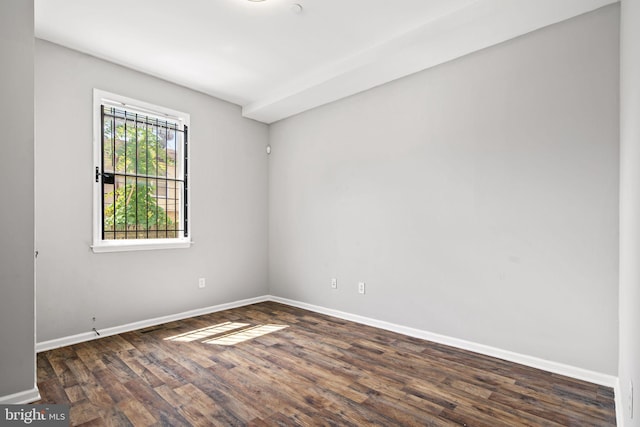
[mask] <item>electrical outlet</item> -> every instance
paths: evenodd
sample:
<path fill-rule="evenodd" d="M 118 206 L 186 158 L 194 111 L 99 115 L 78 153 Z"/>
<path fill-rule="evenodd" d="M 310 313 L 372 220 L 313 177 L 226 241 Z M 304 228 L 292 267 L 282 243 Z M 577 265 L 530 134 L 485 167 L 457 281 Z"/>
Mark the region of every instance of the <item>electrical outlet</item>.
<path fill-rule="evenodd" d="M 358 292 L 361 294 L 365 294 L 365 282 L 359 282 L 358 285 Z"/>
<path fill-rule="evenodd" d="M 200 288 L 204 288 L 206 287 L 206 283 L 205 278 L 199 278 L 198 283 L 198 287 Z"/>
<path fill-rule="evenodd" d="M 337 289 L 337 278 L 332 278 L 331 281 L 331 288 L 336 289 Z"/>

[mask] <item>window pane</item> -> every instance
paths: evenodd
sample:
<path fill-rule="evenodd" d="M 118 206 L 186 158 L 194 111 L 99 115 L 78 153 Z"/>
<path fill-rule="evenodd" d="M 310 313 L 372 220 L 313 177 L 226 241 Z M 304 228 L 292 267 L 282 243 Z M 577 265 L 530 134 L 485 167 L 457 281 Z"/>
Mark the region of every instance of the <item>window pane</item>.
<path fill-rule="evenodd" d="M 104 184 L 104 200 L 103 207 L 105 215 L 103 228 L 104 232 L 104 239 L 115 239 L 115 224 L 113 214 L 110 210 L 113 204 L 114 196 L 114 192 L 115 186 L 112 184 Z"/>
<path fill-rule="evenodd" d="M 132 174 L 136 173 L 137 148 L 136 121 L 129 119 L 125 121 L 125 169 L 126 173 Z"/>
<path fill-rule="evenodd" d="M 143 123 L 139 123 L 137 129 L 137 140 L 138 146 L 136 151 L 137 153 L 137 173 L 140 175 L 147 175 L 148 153 L 150 141 L 148 137 L 147 126 Z"/>
<path fill-rule="evenodd" d="M 125 173 L 125 135 L 124 131 L 125 127 L 124 123 L 126 123 L 121 119 L 115 119 L 115 138 L 114 147 L 115 169 L 116 172 Z"/>
<path fill-rule="evenodd" d="M 184 132 L 173 123 L 114 108 L 104 108 L 102 158 L 103 163 L 102 188 L 103 192 L 102 207 L 102 238 L 106 240 L 176 238 L 185 236 L 183 215 L 185 210 L 183 174 Z"/>
<path fill-rule="evenodd" d="M 104 147 L 103 156 L 103 171 L 110 172 L 114 172 L 114 144 L 115 128 L 114 130 L 115 123 L 111 117 L 105 117 L 104 120 L 103 147 Z"/>

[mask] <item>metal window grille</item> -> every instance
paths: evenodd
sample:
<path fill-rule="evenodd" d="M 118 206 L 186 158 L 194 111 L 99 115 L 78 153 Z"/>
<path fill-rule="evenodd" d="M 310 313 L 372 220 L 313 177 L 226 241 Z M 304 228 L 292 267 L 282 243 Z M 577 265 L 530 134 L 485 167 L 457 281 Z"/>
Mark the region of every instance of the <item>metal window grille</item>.
<path fill-rule="evenodd" d="M 101 182 L 101 202 L 102 240 L 137 239 L 168 239 L 188 236 L 188 192 L 187 159 L 188 130 L 186 125 L 118 108 L 101 105 L 102 144 L 101 167 L 96 168 L 96 182 Z"/>

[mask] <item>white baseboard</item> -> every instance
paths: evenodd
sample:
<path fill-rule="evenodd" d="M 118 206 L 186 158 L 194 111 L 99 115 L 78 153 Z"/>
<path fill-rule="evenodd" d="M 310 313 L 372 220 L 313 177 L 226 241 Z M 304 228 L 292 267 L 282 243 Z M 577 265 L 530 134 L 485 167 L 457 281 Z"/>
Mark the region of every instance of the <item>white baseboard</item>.
<path fill-rule="evenodd" d="M 619 379 L 620 378 L 616 378 L 614 389 L 615 400 L 616 416 L 616 423 L 617 427 L 624 427 L 624 422 L 623 399 L 621 385 Z"/>
<path fill-rule="evenodd" d="M 616 387 L 617 377 L 535 357 L 497 348 L 464 340 L 387 322 L 336 310 L 275 296 L 269 296 L 268 300 L 277 302 L 355 322 L 406 335 L 427 340 L 446 345 L 517 363 L 531 367 L 609 387 Z"/>
<path fill-rule="evenodd" d="M 34 387 L 31 389 L 9 395 L 5 396 L 0 396 L 0 405 L 17 404 L 25 404 L 34 402 L 40 400 L 41 397 L 37 387 L 34 383 Z"/>
<path fill-rule="evenodd" d="M 141 329 L 166 323 L 216 312 L 262 302 L 268 301 L 269 297 L 263 296 L 261 297 L 251 298 L 188 311 L 131 323 L 113 327 L 98 330 L 101 336 L 98 336 L 92 331 L 79 334 L 36 343 L 36 353 L 92 340 L 99 338 L 110 336 Z"/>

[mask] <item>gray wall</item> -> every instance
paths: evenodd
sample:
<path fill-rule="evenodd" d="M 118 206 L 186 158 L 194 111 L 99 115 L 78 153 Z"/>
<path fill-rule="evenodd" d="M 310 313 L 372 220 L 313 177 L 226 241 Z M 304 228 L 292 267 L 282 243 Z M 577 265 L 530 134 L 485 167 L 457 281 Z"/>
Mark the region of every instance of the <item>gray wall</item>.
<path fill-rule="evenodd" d="M 2 133 L 0 144 L 2 163 L 0 170 L 0 207 L 0 233 L 1 237 L 0 256 L 0 397 L 34 389 L 35 378 L 34 342 L 33 338 L 34 324 L 34 148 L 33 63 L 34 41 L 33 0 L 9 0 L 0 2 L 0 55 L 2 62 L 0 69 L 0 126 Z"/>
<path fill-rule="evenodd" d="M 624 412 L 624 426 L 629 427 L 640 427 L 640 358 L 640 129 L 640 44 L 640 3 L 635 0 L 623 0 L 621 8 L 621 65 L 620 154 L 621 158 L 620 169 L 620 343 L 619 374 L 622 408 Z M 634 383 L 634 416 L 633 421 L 629 410 L 630 382 Z"/>
<path fill-rule="evenodd" d="M 270 128 L 269 193 L 269 281 L 272 294 L 450 336 L 612 375 L 617 372 L 618 246 L 618 8 L 616 4 L 277 123 Z M 357 294 L 357 281 L 367 281 L 366 296 Z M 338 277 L 339 289 L 330 289 L 330 277 Z"/>
<path fill-rule="evenodd" d="M 36 44 L 36 117 L 37 247 L 38 251 L 37 338 L 39 342 L 90 331 L 93 326 L 91 319 L 95 315 L 98 329 L 267 294 L 267 162 L 265 149 L 268 139 L 268 126 L 241 117 L 240 107 L 128 69 L 46 42 L 38 40 Z M 190 113 L 191 189 L 192 235 L 195 245 L 188 249 L 93 254 L 90 248 L 92 232 L 92 93 L 93 87 Z M 196 283 L 199 277 L 207 278 L 207 287 L 199 290 Z"/>

